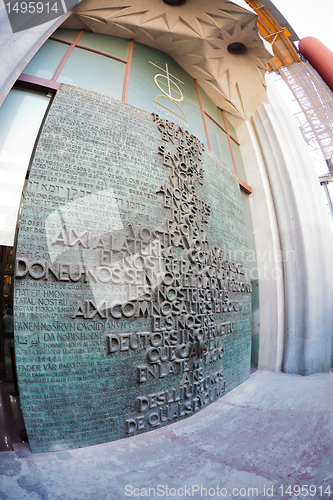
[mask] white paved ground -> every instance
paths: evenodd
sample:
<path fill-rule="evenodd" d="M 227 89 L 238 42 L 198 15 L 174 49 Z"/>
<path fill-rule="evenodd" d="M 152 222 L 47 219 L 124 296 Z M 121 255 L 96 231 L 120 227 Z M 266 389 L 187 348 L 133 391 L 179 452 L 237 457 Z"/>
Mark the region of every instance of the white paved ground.
<path fill-rule="evenodd" d="M 315 375 L 307 377 L 262 371 L 257 371 L 243 384 L 204 410 L 186 420 L 142 435 L 111 443 L 76 450 L 32 455 L 27 444 L 18 445 L 14 452 L 0 452 L 0 500 L 114 500 L 132 498 L 202 499 L 239 498 L 273 499 L 292 498 L 332 500 L 333 496 L 333 373 Z M 303 487 L 298 497 L 298 486 Z"/>

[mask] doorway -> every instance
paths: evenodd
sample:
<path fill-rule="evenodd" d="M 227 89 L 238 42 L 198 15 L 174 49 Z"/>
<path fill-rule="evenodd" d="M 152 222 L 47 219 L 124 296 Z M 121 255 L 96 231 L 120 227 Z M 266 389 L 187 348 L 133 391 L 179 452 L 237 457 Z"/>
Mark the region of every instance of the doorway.
<path fill-rule="evenodd" d="M 15 444 L 22 443 L 20 434 L 24 429 L 24 423 L 21 408 L 16 376 L 14 342 L 13 290 L 14 270 L 13 258 L 14 254 L 13 247 L 5 246 L 0 246 L 0 303 L 1 307 L 0 336 L 0 451 L 13 451 L 15 448 Z"/>

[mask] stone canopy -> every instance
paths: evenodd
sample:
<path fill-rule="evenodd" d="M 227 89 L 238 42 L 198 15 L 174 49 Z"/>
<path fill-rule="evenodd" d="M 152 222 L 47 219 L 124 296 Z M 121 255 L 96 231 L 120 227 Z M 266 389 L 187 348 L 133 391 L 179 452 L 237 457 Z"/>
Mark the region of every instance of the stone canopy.
<path fill-rule="evenodd" d="M 267 63 L 272 54 L 270 45 L 259 36 L 257 25 L 257 14 L 243 1 L 217 0 L 187 0 L 183 5 L 177 6 L 168 5 L 161 0 L 130 1 L 126 0 L 84 0 L 77 5 L 72 14 L 61 27 L 76 29 L 87 29 L 94 32 L 129 39 L 160 50 L 172 57 L 176 62 L 196 80 L 217 106 L 243 119 L 249 118 L 262 102 L 266 101 L 265 75 Z M 242 50 L 233 51 L 234 44 Z"/>

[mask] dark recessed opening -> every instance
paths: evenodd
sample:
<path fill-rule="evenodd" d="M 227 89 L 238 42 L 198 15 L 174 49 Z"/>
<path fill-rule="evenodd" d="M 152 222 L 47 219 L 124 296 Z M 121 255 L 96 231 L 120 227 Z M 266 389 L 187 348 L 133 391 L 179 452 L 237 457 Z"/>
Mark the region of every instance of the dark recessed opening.
<path fill-rule="evenodd" d="M 239 55 L 241 55 L 245 53 L 246 52 L 246 48 L 244 44 L 240 42 L 234 42 L 230 44 L 229 44 L 227 48 L 228 52 L 232 54 Z"/>
<path fill-rule="evenodd" d="M 186 2 L 186 0 L 163 0 L 164 3 L 171 6 L 180 6 L 185 4 Z"/>

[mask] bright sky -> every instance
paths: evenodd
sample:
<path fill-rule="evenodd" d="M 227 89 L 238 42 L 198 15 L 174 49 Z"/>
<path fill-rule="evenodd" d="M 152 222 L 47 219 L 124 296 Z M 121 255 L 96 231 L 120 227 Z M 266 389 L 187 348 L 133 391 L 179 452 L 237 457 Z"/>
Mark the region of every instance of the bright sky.
<path fill-rule="evenodd" d="M 318 39 L 324 44 L 333 52 L 333 0 L 272 0 L 272 3 L 275 5 L 295 31 L 300 39 L 308 36 L 312 36 Z"/>

